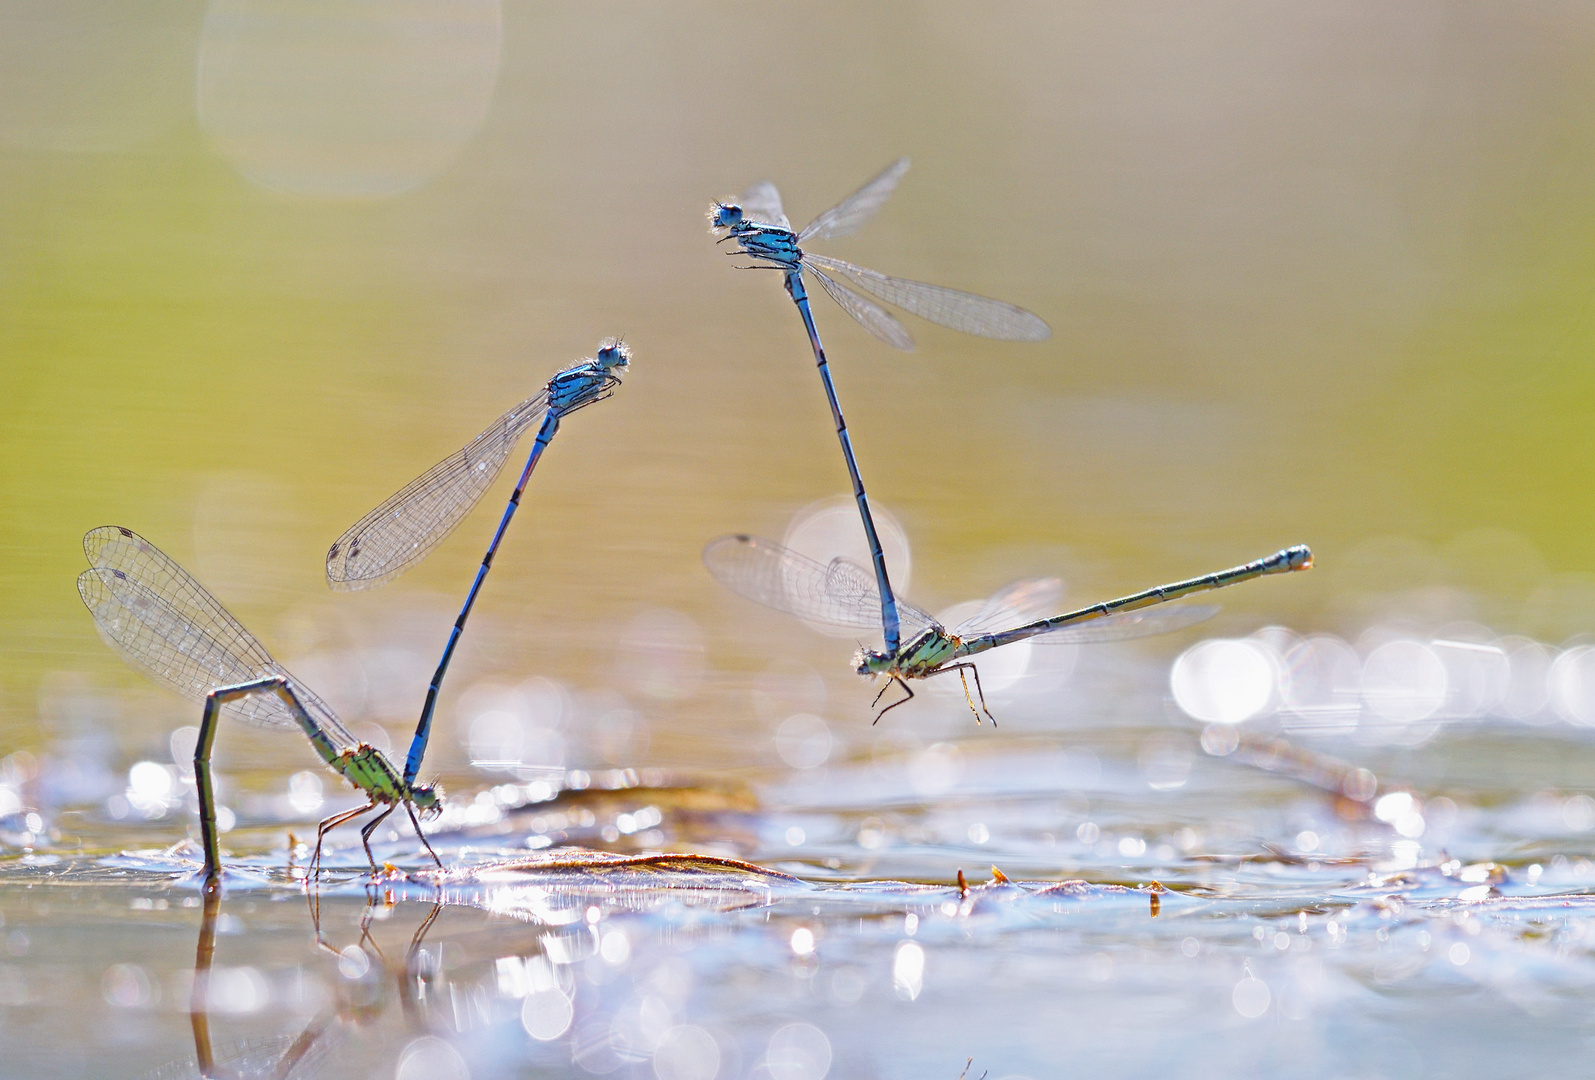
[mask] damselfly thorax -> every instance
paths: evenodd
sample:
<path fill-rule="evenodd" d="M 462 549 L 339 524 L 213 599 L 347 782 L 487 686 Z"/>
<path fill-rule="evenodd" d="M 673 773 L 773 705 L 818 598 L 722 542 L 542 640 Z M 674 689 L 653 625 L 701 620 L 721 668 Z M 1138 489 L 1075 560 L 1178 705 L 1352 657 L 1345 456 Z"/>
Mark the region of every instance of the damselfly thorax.
<path fill-rule="evenodd" d="M 723 239 L 735 240 L 741 253 L 766 261 L 790 272 L 800 272 L 803 252 L 798 243 L 797 234 L 789 228 L 748 220 L 744 215 L 742 207 L 734 203 L 716 203 L 711 210 L 711 222 L 714 227 L 727 229 L 727 234 Z"/>
<path fill-rule="evenodd" d="M 874 700 L 875 705 L 894 683 L 904 691 L 905 696 L 878 712 L 874 722 L 891 709 L 909 700 L 914 696 L 904 680 L 923 679 L 954 671 L 959 673 L 967 703 L 979 724 L 983 713 L 996 726 L 995 718 L 986 707 L 975 664 L 954 662 L 961 657 L 982 649 L 973 649 L 959 636 L 949 632 L 939 624 L 932 624 L 911 639 L 894 654 L 873 650 L 862 650 L 855 656 L 857 673 L 867 676 L 885 675 L 888 680 Z M 974 676 L 976 695 L 971 697 L 968 681 L 969 676 Z M 981 701 L 978 709 L 975 703 L 976 697 Z"/>

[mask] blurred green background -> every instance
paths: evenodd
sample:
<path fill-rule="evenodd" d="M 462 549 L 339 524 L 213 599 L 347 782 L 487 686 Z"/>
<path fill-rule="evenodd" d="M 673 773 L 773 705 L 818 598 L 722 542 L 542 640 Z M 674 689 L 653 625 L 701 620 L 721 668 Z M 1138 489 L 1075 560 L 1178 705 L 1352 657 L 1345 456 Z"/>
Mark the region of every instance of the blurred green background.
<path fill-rule="evenodd" d="M 110 3 L 10 0 L 0 17 L 0 749 L 37 748 L 87 726 L 112 727 L 133 753 L 198 711 L 144 684 L 101 644 L 73 589 L 85 529 L 110 522 L 136 528 L 193 571 L 294 670 L 356 718 L 406 729 L 510 481 L 429 562 L 383 591 L 334 596 L 321 577 L 325 547 L 353 520 L 609 334 L 624 334 L 637 358 L 616 400 L 572 418 L 540 467 L 466 637 L 457 678 L 550 676 L 597 701 L 624 698 L 649 716 L 654 755 L 713 766 L 751 722 L 750 679 L 780 650 L 847 686 L 846 647 L 722 593 L 697 561 L 704 540 L 732 529 L 780 535 L 795 510 L 846 491 L 846 479 L 798 319 L 773 275 L 734 273 L 705 229 L 707 202 L 769 177 L 799 225 L 902 153 L 915 167 L 876 222 L 826 251 L 898 274 L 1014 300 L 1047 318 L 1055 336 L 1039 347 L 988 342 L 906 319 L 921 348 L 900 356 L 815 301 L 868 486 L 914 543 L 912 596 L 932 608 L 984 594 L 1020 573 L 1060 573 L 1076 599 L 1099 599 L 1308 541 L 1319 569 L 1235 591 L 1219 629 L 1274 622 L 1351 634 L 1393 614 L 1433 629 L 1463 618 L 1556 641 L 1595 626 L 1589 540 L 1595 271 L 1595 8 L 1474 4 L 498 4 L 481 0 L 393 3 Z M 650 690 L 625 635 L 653 608 L 678 612 L 689 677 Z M 351 691 L 336 656 L 407 649 Z M 856 687 L 830 711 L 864 722 Z"/>

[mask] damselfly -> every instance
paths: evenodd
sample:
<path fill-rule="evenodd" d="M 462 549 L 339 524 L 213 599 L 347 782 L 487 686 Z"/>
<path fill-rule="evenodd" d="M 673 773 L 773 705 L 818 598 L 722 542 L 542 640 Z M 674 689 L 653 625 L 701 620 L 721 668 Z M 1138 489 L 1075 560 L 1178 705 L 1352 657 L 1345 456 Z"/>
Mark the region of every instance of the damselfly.
<path fill-rule="evenodd" d="M 90 568 L 78 577 L 78 588 L 103 637 L 133 667 L 204 706 L 194 760 L 207 888 L 214 889 L 221 870 L 210 759 L 218 716 L 222 713 L 269 727 L 299 727 L 325 762 L 367 797 L 366 805 L 330 816 L 319 824 L 311 874 L 319 864 L 324 836 L 331 829 L 381 806 L 382 812 L 360 830 L 364 848 L 374 871 L 377 866 L 369 844 L 374 829 L 401 804 L 434 862 L 442 865 L 420 828 L 418 817 L 432 817 L 442 811 L 442 789 L 404 779 L 381 751 L 352 737 L 328 704 L 297 680 L 197 581 L 176 562 L 128 528 L 110 526 L 93 529 L 83 537 Z"/>
<path fill-rule="evenodd" d="M 976 666 L 965 658 L 1024 639 L 1074 643 L 1121 640 L 1171 631 L 1211 618 L 1217 607 L 1196 605 L 1155 608 L 1168 601 L 1267 575 L 1311 568 L 1313 558 L 1307 546 L 1295 546 L 1237 567 L 1151 589 L 1056 616 L 1017 623 L 1022 597 L 1012 590 L 994 596 L 978 613 L 949 630 L 921 609 L 899 599 L 905 642 L 897 651 L 860 650 L 853 661 L 859 675 L 888 677 L 874 705 L 894 682 L 906 694 L 879 711 L 875 719 L 915 696 L 906 681 L 958 671 L 969 706 L 979 723 L 982 712 L 996 723 L 985 703 Z M 704 564 L 721 583 L 746 598 L 810 621 L 840 628 L 872 629 L 879 599 L 866 571 L 853 561 L 838 557 L 825 566 L 767 539 L 740 534 L 717 538 L 704 548 Z M 967 677 L 973 675 L 980 708 L 970 696 Z"/>
<path fill-rule="evenodd" d="M 1050 328 L 1037 315 L 1011 304 L 939 286 L 892 277 L 847 262 L 806 252 L 801 243 L 834 238 L 854 232 L 879 210 L 909 167 L 908 157 L 897 160 L 853 194 L 817 217 L 800 232 L 794 232 L 782 209 L 780 194 L 773 184 L 763 181 L 748 188 L 739 199 L 712 204 L 709 215 L 711 227 L 723 240 L 735 239 L 739 253 L 761 261 L 758 266 L 783 271 L 785 288 L 801 313 L 831 410 L 870 550 L 875 574 L 885 651 L 896 654 L 900 640 L 900 619 L 879 540 L 822 345 L 808 303 L 801 272 L 807 268 L 842 309 L 882 341 L 902 350 L 913 349 L 913 339 L 893 315 L 843 282 L 932 322 L 979 336 L 1010 340 L 1039 341 L 1050 337 Z"/>
<path fill-rule="evenodd" d="M 535 442 L 455 622 L 431 682 L 406 761 L 403 781 L 414 782 L 426 749 L 440 688 L 468 617 L 535 466 L 566 415 L 611 396 L 632 356 L 622 341 L 608 339 L 600 343 L 596 356 L 556 373 L 543 389 L 499 418 L 461 450 L 435 465 L 360 519 L 331 546 L 326 561 L 326 575 L 333 589 L 365 589 L 395 578 L 421 560 L 459 525 L 495 480 L 507 458 L 525 432 L 542 420 Z"/>

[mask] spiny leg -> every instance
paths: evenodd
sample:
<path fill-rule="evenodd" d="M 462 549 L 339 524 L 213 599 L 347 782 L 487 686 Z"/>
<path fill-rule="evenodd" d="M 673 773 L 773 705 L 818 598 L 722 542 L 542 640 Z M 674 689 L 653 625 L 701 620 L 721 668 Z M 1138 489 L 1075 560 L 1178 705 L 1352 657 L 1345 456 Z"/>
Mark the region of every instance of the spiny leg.
<path fill-rule="evenodd" d="M 975 680 L 977 693 L 982 709 L 989 720 L 990 718 L 995 729 L 997 722 L 987 706 L 984 696 L 976 664 L 971 663 L 967 665 Z"/>
<path fill-rule="evenodd" d="M 894 678 L 889 676 L 887 681 L 878 692 L 876 696 L 872 701 L 872 709 L 876 706 L 884 694 L 893 684 Z"/>
<path fill-rule="evenodd" d="M 305 880 L 317 944 L 330 949 L 330 945 L 326 943 L 321 931 L 319 917 L 319 890 L 317 889 L 324 837 L 328 831 L 375 808 L 376 802 L 368 802 L 366 805 L 334 815 L 322 821 L 318 826 L 316 844 L 307 871 Z"/>
<path fill-rule="evenodd" d="M 911 700 L 915 695 L 905 680 L 896 674 L 889 675 L 890 681 L 896 683 L 906 692 L 904 697 L 880 710 L 872 722 L 872 726 L 878 723 L 885 713 Z M 876 702 L 881 695 L 877 694 Z M 883 687 L 882 694 L 886 691 Z"/>
<path fill-rule="evenodd" d="M 385 810 L 360 830 L 363 845 L 374 875 L 378 870 L 370 845 L 370 839 L 373 832 L 396 808 L 396 804 L 390 804 Z"/>
<path fill-rule="evenodd" d="M 317 831 L 317 840 L 310 864 L 311 876 L 319 876 L 324 838 L 327 832 L 376 808 L 378 804 L 374 801 L 370 801 L 364 805 L 332 816 L 319 823 Z"/>
<path fill-rule="evenodd" d="M 980 710 L 984 712 L 987 718 L 991 719 L 995 729 L 997 724 L 985 701 L 978 673 L 978 669 L 973 663 L 957 665 L 961 669 L 967 668 L 969 672 L 973 674 L 980 703 Z M 974 703 L 970 700 L 967 679 L 963 670 L 960 670 L 960 678 L 966 697 L 966 701 L 974 711 Z M 977 711 L 976 716 L 977 726 L 980 722 L 980 715 Z"/>
<path fill-rule="evenodd" d="M 987 708 L 979 678 L 978 669 L 974 664 L 965 662 L 946 666 L 930 673 L 936 675 L 958 670 L 966 697 L 966 701 L 979 724 L 981 712 L 985 713 L 986 717 L 991 719 L 994 727 L 998 725 L 994 717 Z M 980 701 L 980 709 L 976 709 L 974 701 L 969 695 L 966 677 L 964 673 L 965 668 L 974 675 L 977 694 Z"/>
<path fill-rule="evenodd" d="M 443 870 L 443 864 L 425 836 L 415 812 L 412 804 L 405 802 L 405 808 L 418 837 L 429 854 L 433 859 L 439 870 Z"/>

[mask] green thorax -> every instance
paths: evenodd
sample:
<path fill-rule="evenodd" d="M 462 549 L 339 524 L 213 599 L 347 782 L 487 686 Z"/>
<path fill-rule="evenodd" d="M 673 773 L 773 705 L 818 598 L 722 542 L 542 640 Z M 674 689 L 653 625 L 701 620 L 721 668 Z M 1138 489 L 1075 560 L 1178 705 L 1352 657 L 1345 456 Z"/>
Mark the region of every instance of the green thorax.
<path fill-rule="evenodd" d="M 894 655 L 868 649 L 859 654 L 857 668 L 861 675 L 896 674 L 907 678 L 923 677 L 938 669 L 959 655 L 960 640 L 941 627 L 933 625 L 903 644 Z"/>
<path fill-rule="evenodd" d="M 363 745 L 344 752 L 329 764 L 352 784 L 369 795 L 374 802 L 397 803 L 405 800 L 408 795 L 408 786 L 382 753 L 374 747 Z"/>

